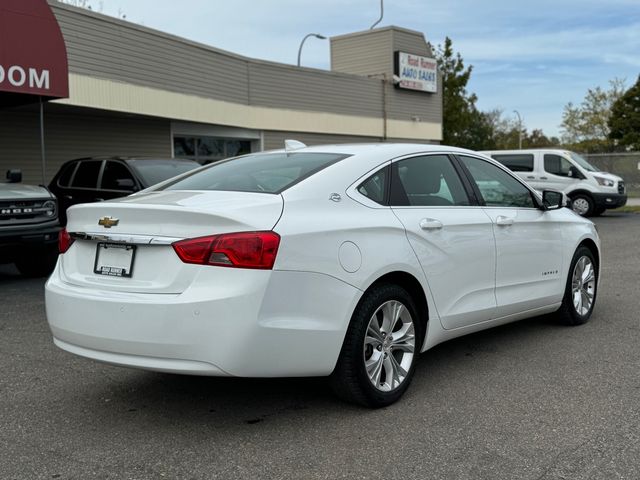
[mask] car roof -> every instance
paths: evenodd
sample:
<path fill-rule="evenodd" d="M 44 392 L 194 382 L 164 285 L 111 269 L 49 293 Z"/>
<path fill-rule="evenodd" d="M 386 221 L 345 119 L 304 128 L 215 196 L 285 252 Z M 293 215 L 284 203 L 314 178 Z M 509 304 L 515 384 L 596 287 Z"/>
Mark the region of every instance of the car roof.
<path fill-rule="evenodd" d="M 133 160 L 156 161 L 161 161 L 196 162 L 190 159 L 176 158 L 165 157 L 145 156 L 94 156 L 92 157 L 82 157 L 73 159 L 68 161 L 69 162 L 91 160 L 101 161 L 104 160 L 113 160 L 128 161 Z"/>
<path fill-rule="evenodd" d="M 354 182 L 390 161 L 404 157 L 434 154 L 464 154 L 482 158 L 503 168 L 498 162 L 483 154 L 471 150 L 444 145 L 405 143 L 361 143 L 357 144 L 336 144 L 320 145 L 286 150 L 282 149 L 260 152 L 251 155 L 258 156 L 262 155 L 290 153 L 291 155 L 300 154 L 320 154 L 341 155 L 345 157 L 286 189 L 288 195 L 298 192 L 304 195 L 306 191 L 323 191 L 327 189 L 331 189 L 346 188 Z"/>
<path fill-rule="evenodd" d="M 477 154 L 478 152 L 462 148 L 444 145 L 405 143 L 349 143 L 345 144 L 333 144 L 310 146 L 288 151 L 292 153 L 304 152 L 311 153 L 315 152 L 328 153 L 339 153 L 351 155 L 372 154 L 380 153 L 391 158 L 393 158 L 418 152 L 432 153 L 445 152 Z M 278 149 L 259 153 L 281 153 L 287 151 L 284 149 Z"/>
<path fill-rule="evenodd" d="M 563 153 L 569 152 L 569 150 L 560 148 L 532 148 L 528 149 L 523 149 L 501 150 L 484 150 L 480 153 L 505 154 L 512 154 L 523 153 L 540 152 Z"/>
<path fill-rule="evenodd" d="M 485 155 L 468 149 L 443 145 L 404 143 L 362 143 L 360 144 L 342 144 L 320 145 L 289 150 L 289 153 L 312 153 L 341 154 L 347 156 L 344 160 L 337 162 L 328 169 L 333 170 L 347 169 L 355 171 L 359 169 L 366 171 L 387 161 L 406 156 L 413 155 L 440 153 L 449 153 L 473 155 L 483 157 L 492 162 L 496 161 Z M 285 153 L 284 149 L 261 152 L 254 154 Z"/>

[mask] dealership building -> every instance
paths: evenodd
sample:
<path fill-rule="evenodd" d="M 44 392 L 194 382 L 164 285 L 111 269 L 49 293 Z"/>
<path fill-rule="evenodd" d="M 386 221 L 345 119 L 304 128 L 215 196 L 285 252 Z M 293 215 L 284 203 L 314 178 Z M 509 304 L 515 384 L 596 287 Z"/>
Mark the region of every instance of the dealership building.
<path fill-rule="evenodd" d="M 248 58 L 94 12 L 47 0 L 3 0 L 0 6 L 0 173 L 10 168 L 21 168 L 26 183 L 47 183 L 64 161 L 81 157 L 113 155 L 193 158 L 203 163 L 242 153 L 282 148 L 285 139 L 292 138 L 310 144 L 393 141 L 398 142 L 439 143 L 442 138 L 442 90 L 431 47 L 420 32 L 392 26 L 331 37 L 331 71 Z"/>

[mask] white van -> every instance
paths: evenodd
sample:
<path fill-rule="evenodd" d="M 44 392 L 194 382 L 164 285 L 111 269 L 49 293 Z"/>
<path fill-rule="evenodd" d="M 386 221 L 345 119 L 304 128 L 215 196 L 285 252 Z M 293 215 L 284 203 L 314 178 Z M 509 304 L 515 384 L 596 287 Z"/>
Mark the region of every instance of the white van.
<path fill-rule="evenodd" d="M 490 156 L 507 167 L 536 189 L 541 191 L 545 189 L 558 190 L 564 192 L 571 198 L 574 211 L 582 216 L 599 215 L 607 209 L 617 208 L 626 205 L 627 197 L 624 182 L 621 177 L 600 171 L 575 152 L 557 149 L 531 149 L 525 150 L 484 151 L 483 153 Z"/>

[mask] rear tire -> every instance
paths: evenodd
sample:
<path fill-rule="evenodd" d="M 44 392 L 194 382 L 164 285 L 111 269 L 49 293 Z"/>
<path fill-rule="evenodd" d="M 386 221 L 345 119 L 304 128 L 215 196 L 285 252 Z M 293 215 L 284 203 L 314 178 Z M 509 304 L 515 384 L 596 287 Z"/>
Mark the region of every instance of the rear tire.
<path fill-rule="evenodd" d="M 588 217 L 592 215 L 594 211 L 595 205 L 593 200 L 590 195 L 580 193 L 572 197 L 572 207 L 573 211 L 579 215 L 584 217 Z"/>
<path fill-rule="evenodd" d="M 585 246 L 581 246 L 576 251 L 571 262 L 564 295 L 560 309 L 556 313 L 557 318 L 560 323 L 571 326 L 580 325 L 586 323 L 589 319 L 595 306 L 598 281 L 598 271 L 596 262 L 592 251 Z"/>
<path fill-rule="evenodd" d="M 403 287 L 391 284 L 383 284 L 374 287 L 365 293 L 353 314 L 336 367 L 330 378 L 335 393 L 344 400 L 373 408 L 383 407 L 392 404 L 402 396 L 408 387 L 414 373 L 416 361 L 424 338 L 424 328 L 412 297 Z"/>

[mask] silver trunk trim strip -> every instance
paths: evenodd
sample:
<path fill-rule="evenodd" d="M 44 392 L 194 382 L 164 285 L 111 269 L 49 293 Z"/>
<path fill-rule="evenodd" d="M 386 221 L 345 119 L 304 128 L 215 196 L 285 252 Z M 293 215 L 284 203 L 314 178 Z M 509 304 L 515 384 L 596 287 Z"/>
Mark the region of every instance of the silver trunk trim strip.
<path fill-rule="evenodd" d="M 69 234 L 72 238 L 77 239 L 104 242 L 137 245 L 170 245 L 175 242 L 184 239 L 177 237 L 168 237 L 132 234 L 99 233 L 85 232 L 69 232 Z"/>

